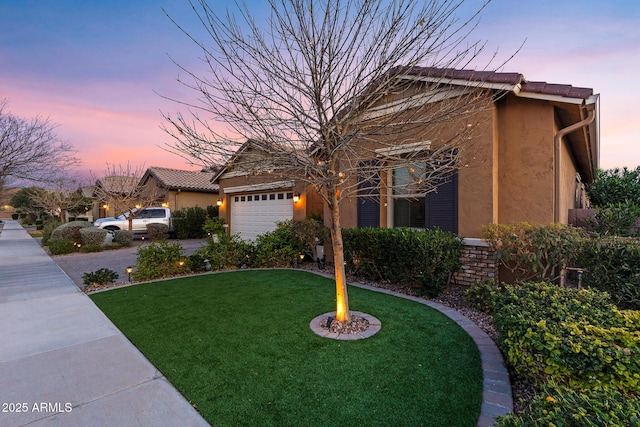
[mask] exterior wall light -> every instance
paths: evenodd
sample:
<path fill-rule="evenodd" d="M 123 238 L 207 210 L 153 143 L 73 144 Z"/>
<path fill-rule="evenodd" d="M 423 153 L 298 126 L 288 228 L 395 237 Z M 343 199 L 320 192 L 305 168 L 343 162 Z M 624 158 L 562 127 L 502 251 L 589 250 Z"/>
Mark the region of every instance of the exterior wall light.
<path fill-rule="evenodd" d="M 222 198 L 218 198 L 217 202 L 217 206 L 222 206 L 223 204 L 223 200 Z"/>
<path fill-rule="evenodd" d="M 296 203 L 300 200 L 300 195 L 299 193 L 295 193 L 293 196 L 293 202 Z"/>

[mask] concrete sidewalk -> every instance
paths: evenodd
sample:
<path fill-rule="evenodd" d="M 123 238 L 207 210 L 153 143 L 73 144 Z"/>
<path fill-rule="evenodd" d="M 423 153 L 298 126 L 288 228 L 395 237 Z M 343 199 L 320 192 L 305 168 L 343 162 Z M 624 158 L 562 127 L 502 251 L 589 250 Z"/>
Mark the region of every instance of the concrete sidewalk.
<path fill-rule="evenodd" d="M 29 426 L 208 426 L 206 422 L 162 375 L 122 334 L 28 234 L 16 221 L 4 220 L 4 227 L 0 234 L 0 397 L 0 427 Z"/>

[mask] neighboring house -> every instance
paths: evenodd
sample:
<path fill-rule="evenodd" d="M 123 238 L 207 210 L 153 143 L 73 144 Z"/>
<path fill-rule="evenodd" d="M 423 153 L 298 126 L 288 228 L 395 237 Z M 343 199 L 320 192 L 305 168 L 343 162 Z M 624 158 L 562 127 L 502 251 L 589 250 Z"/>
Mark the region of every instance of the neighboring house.
<path fill-rule="evenodd" d="M 323 208 L 322 201 L 318 195 L 311 191 L 303 184 L 280 178 L 275 178 L 267 172 L 257 173 L 252 169 L 256 162 L 256 156 L 261 159 L 269 156 L 256 141 L 249 141 L 244 144 L 227 164 L 212 179 L 220 185 L 220 203 L 219 216 L 225 219 L 231 234 L 238 234 L 245 240 L 254 240 L 258 235 L 276 229 L 276 222 L 293 219 L 301 220 L 310 215 L 321 216 Z"/>
<path fill-rule="evenodd" d="M 190 207 L 197 207 L 205 208 L 208 206 L 216 206 L 218 199 L 219 185 L 211 182 L 216 174 L 212 172 L 191 171 L 174 169 L 159 167 L 149 167 L 143 176 L 140 180 L 139 185 L 145 187 L 145 191 L 149 191 L 157 195 L 158 203 L 171 208 L 173 210 L 178 210 Z"/>
<path fill-rule="evenodd" d="M 419 68 L 402 77 L 414 82 L 436 82 L 440 84 L 492 91 L 494 100 L 491 108 L 486 111 L 486 124 L 473 141 L 473 158 L 467 157 L 468 162 L 452 177 L 444 181 L 437 191 L 421 197 L 388 194 L 370 187 L 362 190 L 361 197 L 345 200 L 341 206 L 342 227 L 375 227 L 410 226 L 424 228 L 437 227 L 467 237 L 481 237 L 481 226 L 493 223 L 529 222 L 533 223 L 568 222 L 569 210 L 584 207 L 585 197 L 583 183 L 590 183 L 594 179 L 599 160 L 599 97 L 592 89 L 540 82 L 527 82 L 522 74 L 482 72 L 447 69 Z M 387 174 L 394 173 L 392 165 L 381 165 L 380 179 L 388 179 Z"/>
<path fill-rule="evenodd" d="M 420 195 L 388 194 L 383 186 L 367 184 L 357 197 L 343 200 L 341 206 L 341 223 L 344 228 L 409 226 L 419 228 L 439 228 L 467 237 L 481 237 L 481 227 L 488 224 L 521 222 L 542 223 L 556 222 L 568 223 L 569 210 L 584 207 L 585 199 L 583 184 L 593 181 L 599 160 L 599 97 L 592 89 L 540 82 L 528 82 L 520 73 L 499 73 L 449 69 L 416 68 L 400 77 L 416 83 L 416 88 L 431 87 L 424 82 L 450 86 L 462 92 L 466 90 L 483 90 L 491 93 L 493 101 L 483 114 L 485 123 L 473 142 L 473 153 L 456 174 L 444 180 L 436 192 Z M 252 239 L 258 234 L 273 229 L 275 221 L 319 213 L 322 202 L 318 195 L 302 184 L 278 178 L 262 171 L 253 171 L 243 165 L 245 156 L 269 156 L 254 142 L 247 142 L 213 180 L 220 184 L 221 209 L 220 214 L 230 225 L 230 233 L 240 233 L 243 238 Z M 386 180 L 403 171 L 394 170 L 393 165 L 380 164 L 379 180 Z M 396 108 L 404 102 L 396 97 L 388 108 Z M 396 145 L 417 147 L 416 143 L 399 140 Z M 452 133 L 454 127 L 443 124 L 441 131 Z M 414 101 L 422 88 L 409 92 Z M 378 112 L 385 110 L 386 104 L 374 106 Z M 430 141 L 425 141 L 423 149 L 429 149 Z M 362 162 L 376 162 L 371 158 L 363 158 Z M 300 194 L 300 200 L 294 203 L 293 196 Z"/>
<path fill-rule="evenodd" d="M 139 182 L 138 178 L 127 176 L 118 176 L 114 175 L 105 177 L 96 181 L 93 196 L 94 200 L 93 217 L 98 218 L 110 217 L 119 215 L 133 207 L 120 203 L 121 197 L 118 195 L 133 193 Z"/>

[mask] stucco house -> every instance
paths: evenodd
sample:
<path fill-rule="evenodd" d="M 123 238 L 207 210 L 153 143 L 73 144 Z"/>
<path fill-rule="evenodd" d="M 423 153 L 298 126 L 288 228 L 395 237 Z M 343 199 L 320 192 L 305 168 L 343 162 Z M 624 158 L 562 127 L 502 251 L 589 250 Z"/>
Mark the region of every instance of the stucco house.
<path fill-rule="evenodd" d="M 425 88 L 445 85 L 462 91 L 481 90 L 490 94 L 491 103 L 482 112 L 484 123 L 474 140 L 473 157 L 453 175 L 443 180 L 437 191 L 404 199 L 399 194 L 391 194 L 382 186 L 366 186 L 358 196 L 343 200 L 341 204 L 341 220 L 343 228 L 409 226 L 423 228 L 439 227 L 468 238 L 480 237 L 482 225 L 526 221 L 531 223 L 568 222 L 570 209 L 585 207 L 584 183 L 593 181 L 599 160 L 599 96 L 590 89 L 561 84 L 527 81 L 522 74 L 417 67 L 400 76 L 417 89 L 405 93 L 414 98 Z M 244 145 L 213 180 L 220 185 L 221 215 L 230 226 L 230 231 L 251 239 L 256 235 L 274 228 L 274 221 L 321 213 L 322 202 L 314 192 L 302 184 L 243 167 L 243 156 L 269 156 L 255 141 Z M 380 164 L 379 180 L 386 180 L 394 173 L 392 165 Z M 408 143 L 400 139 L 396 144 L 429 149 L 429 142 Z M 392 109 L 404 102 L 396 97 Z M 385 111 L 384 100 L 375 109 Z M 375 160 L 363 158 L 363 162 Z"/>
<path fill-rule="evenodd" d="M 191 171 L 159 167 L 149 167 L 143 176 L 140 180 L 138 185 L 157 196 L 159 204 L 163 204 L 169 207 L 173 210 L 179 210 L 185 208 L 198 206 L 204 208 L 208 206 L 216 206 L 218 198 L 219 185 L 212 182 L 216 172 Z"/>

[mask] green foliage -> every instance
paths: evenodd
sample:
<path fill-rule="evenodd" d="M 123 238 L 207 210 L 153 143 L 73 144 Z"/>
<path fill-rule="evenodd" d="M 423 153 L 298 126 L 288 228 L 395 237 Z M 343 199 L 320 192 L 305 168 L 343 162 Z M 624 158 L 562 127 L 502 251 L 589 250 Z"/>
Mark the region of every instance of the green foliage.
<path fill-rule="evenodd" d="M 210 205 L 206 207 L 207 217 L 210 218 L 217 218 L 219 215 L 219 208 L 218 206 L 214 206 Z"/>
<path fill-rule="evenodd" d="M 301 221 L 293 221 L 291 225 L 291 230 L 294 238 L 303 249 L 304 253 L 310 256 L 314 260 L 318 259 L 318 254 L 316 252 L 316 246 L 325 244 L 323 242 L 330 240 L 329 229 L 323 225 L 322 220 L 318 218 L 308 217 Z"/>
<path fill-rule="evenodd" d="M 623 169 L 617 168 L 606 170 L 598 170 L 594 182 L 586 186 L 587 195 L 591 203 L 596 207 L 605 207 L 609 205 L 630 202 L 640 206 L 640 166 L 634 170 L 630 170 L 625 167 Z"/>
<path fill-rule="evenodd" d="M 583 391 L 555 385 L 551 383 L 544 386 L 542 393 L 534 397 L 522 415 L 511 414 L 498 420 L 494 426 L 499 427 L 527 427 L 550 426 L 576 427 L 605 426 L 622 426 L 635 427 L 640 426 L 640 399 L 636 396 L 625 395 L 617 390 L 607 387 Z"/>
<path fill-rule="evenodd" d="M 51 237 L 52 232 L 58 227 L 63 224 L 62 223 L 59 218 L 51 218 L 44 220 L 43 225 L 42 234 L 43 232 L 42 243 L 45 246 L 47 246 Z"/>
<path fill-rule="evenodd" d="M 168 277 L 189 272 L 188 258 L 183 255 L 184 250 L 182 246 L 179 242 L 171 243 L 164 241 L 160 242 L 138 247 L 137 258 L 135 267 L 132 276 L 136 281 L 151 280 L 159 278 Z"/>
<path fill-rule="evenodd" d="M 104 245 L 100 244 L 89 244 L 85 245 L 83 244 L 80 248 L 80 252 L 85 253 L 92 253 L 101 252 L 105 249 Z"/>
<path fill-rule="evenodd" d="M 82 277 L 84 285 L 92 285 L 93 283 L 102 284 L 106 284 L 114 282 L 118 279 L 119 276 L 117 272 L 106 268 L 101 268 L 101 269 L 88 273 L 84 273 Z"/>
<path fill-rule="evenodd" d="M 208 259 L 212 270 L 233 269 L 245 266 L 249 268 L 252 264 L 253 246 L 251 243 L 245 242 L 237 235 L 230 235 L 222 231 L 220 234 L 214 234 L 208 238 L 208 245 L 200 249 L 196 252 L 204 259 Z"/>
<path fill-rule="evenodd" d="M 113 243 L 123 246 L 127 247 L 131 246 L 132 242 L 133 242 L 134 234 L 132 231 L 128 230 L 117 230 L 116 229 L 114 238 Z"/>
<path fill-rule="evenodd" d="M 200 238 L 204 237 L 206 233 L 203 228 L 208 218 L 208 210 L 196 206 L 182 209 L 172 213 L 172 219 L 174 230 L 178 239 Z"/>
<path fill-rule="evenodd" d="M 381 281 L 417 287 L 428 296 L 438 295 L 447 284 L 451 275 L 459 269 L 463 240 L 453 234 L 439 230 L 417 230 L 406 228 L 362 228 L 360 229 L 343 229 L 346 268 L 349 272 L 364 279 Z"/>
<path fill-rule="evenodd" d="M 203 229 L 209 236 L 219 235 L 225 233 L 225 222 L 223 218 L 215 217 L 217 218 L 210 218 L 206 220 Z"/>
<path fill-rule="evenodd" d="M 67 254 L 77 251 L 77 246 L 73 241 L 66 239 L 56 239 L 54 240 L 50 240 L 48 245 L 51 255 L 60 255 Z"/>
<path fill-rule="evenodd" d="M 467 304 L 471 307 L 483 312 L 491 314 L 493 313 L 494 300 L 501 289 L 498 287 L 493 279 L 482 281 L 478 281 L 468 288 L 465 297 Z"/>
<path fill-rule="evenodd" d="M 168 239 L 169 234 L 169 228 L 166 224 L 158 223 L 151 223 L 146 225 L 147 235 L 151 240 L 155 242 Z"/>
<path fill-rule="evenodd" d="M 514 224 L 493 224 L 483 227 L 484 237 L 490 245 L 500 263 L 508 269 L 520 280 L 553 281 L 558 279 L 563 268 L 572 263 L 576 246 L 583 235 L 585 231 L 562 224 L 533 225 L 528 223 L 518 223 Z"/>
<path fill-rule="evenodd" d="M 254 267 L 292 267 L 294 263 L 303 252 L 304 248 L 302 244 L 294 237 L 292 227 L 293 221 L 289 220 L 276 223 L 278 224 L 276 229 L 258 236 L 255 243 L 254 258 Z"/>
<path fill-rule="evenodd" d="M 610 303 L 607 294 L 598 291 L 569 289 L 546 283 L 525 283 L 507 286 L 497 297 L 494 312 L 494 324 L 499 334 L 498 343 L 513 372 L 540 385 L 550 380 L 574 388 L 594 389 L 606 384 L 623 392 L 640 393 L 640 311 L 620 310 Z"/>
<path fill-rule="evenodd" d="M 97 227 L 92 226 L 79 229 L 80 241 L 83 246 L 92 245 L 103 246 L 105 238 L 107 234 L 107 230 L 101 229 Z"/>
<path fill-rule="evenodd" d="M 606 238 L 583 239 L 577 251 L 576 265 L 585 268 L 582 278 L 582 285 L 608 292 L 618 307 L 640 310 L 640 238 L 608 237 Z"/>
<path fill-rule="evenodd" d="M 45 208 L 35 200 L 48 191 L 40 187 L 32 186 L 33 187 L 22 188 L 13 194 L 9 202 L 10 205 L 21 212 L 25 212 L 33 215 L 36 219 L 40 219 L 45 212 Z"/>
<path fill-rule="evenodd" d="M 637 236 L 640 232 L 636 226 L 636 223 L 640 217 L 640 205 L 627 200 L 627 201 L 607 205 L 603 207 L 598 207 L 596 215 L 588 220 L 588 224 L 591 229 L 597 233 L 604 236 L 612 235 L 617 236 Z"/>
<path fill-rule="evenodd" d="M 192 254 L 192 255 L 188 257 L 188 261 L 189 269 L 193 272 L 203 272 L 207 270 L 207 264 L 206 260 L 202 254 L 197 252 Z"/>
<path fill-rule="evenodd" d="M 65 223 L 59 226 L 52 231 L 50 239 L 53 240 L 64 239 L 69 240 L 75 243 L 81 243 L 82 239 L 81 240 L 80 229 L 90 227 L 93 225 L 85 221 L 70 221 L 72 222 Z"/>

